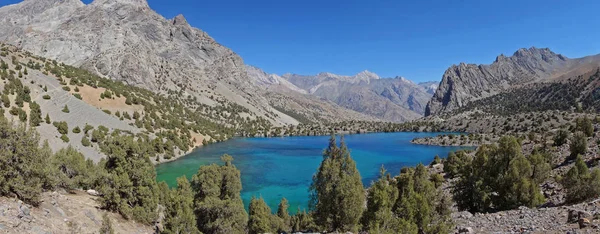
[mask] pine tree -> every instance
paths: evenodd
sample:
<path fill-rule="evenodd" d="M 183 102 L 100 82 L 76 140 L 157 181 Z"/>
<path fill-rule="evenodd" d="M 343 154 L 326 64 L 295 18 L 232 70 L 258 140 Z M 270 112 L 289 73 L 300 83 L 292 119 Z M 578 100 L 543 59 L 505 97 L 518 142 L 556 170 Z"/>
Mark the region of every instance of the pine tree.
<path fill-rule="evenodd" d="M 577 131 L 573 136 L 570 143 L 570 154 L 567 160 L 572 160 L 576 159 L 578 155 L 583 155 L 586 153 L 587 149 L 587 137 L 584 132 Z"/>
<path fill-rule="evenodd" d="M 549 168 L 546 159 L 536 153 L 528 158 L 523 155 L 520 143 L 514 136 L 503 136 L 496 145 L 483 145 L 479 147 L 473 159 L 458 169 L 459 178 L 453 190 L 453 195 L 459 210 L 467 210 L 471 212 L 490 212 L 516 208 L 520 206 L 534 207 L 543 203 L 544 199 L 539 187 L 539 183 L 547 178 Z"/>
<path fill-rule="evenodd" d="M 11 103 L 10 104 L 10 100 L 8 96 L 9 95 L 3 94 L 2 97 L 2 102 L 5 108 L 6 106 L 6 108 L 10 107 Z"/>
<path fill-rule="evenodd" d="M 269 233 L 273 232 L 271 222 L 272 218 L 271 211 L 269 207 L 262 198 L 258 198 L 252 197 L 249 206 L 249 220 L 248 225 L 249 233 L 252 234 Z"/>
<path fill-rule="evenodd" d="M 42 120 L 42 115 L 41 110 L 39 104 L 38 105 L 35 101 L 31 103 L 30 107 L 30 111 L 29 118 L 30 126 L 39 126 Z"/>
<path fill-rule="evenodd" d="M 11 150 L 0 150 L 0 195 L 7 196 L 16 196 L 21 200 L 29 204 L 38 205 L 40 201 L 40 196 L 46 175 L 46 160 L 51 157 L 51 151 L 39 149 L 39 136 L 34 129 L 26 129 L 22 124 L 20 127 L 14 128 L 4 117 L 0 116 L 0 147 L 4 149 L 13 149 Z"/>
<path fill-rule="evenodd" d="M 230 155 L 225 155 L 220 158 L 226 164 L 222 166 L 214 164 L 206 166 L 201 166 L 197 173 L 192 179 L 192 187 L 196 194 L 194 201 L 196 209 L 197 225 L 200 230 L 204 233 L 245 233 L 248 220 L 248 216 L 243 205 L 240 194 L 242 188 L 240 175 L 240 171 L 232 164 L 233 159 Z"/>
<path fill-rule="evenodd" d="M 335 136 L 331 136 L 328 148 L 324 149 L 323 160 L 317 172 L 313 177 L 313 181 L 310 189 L 311 195 L 310 202 L 310 206 L 314 213 L 316 223 L 326 230 L 333 231 L 357 231 L 359 221 L 363 211 L 363 206 L 365 198 L 364 191 L 360 176 L 354 161 L 351 157 L 342 137 L 340 147 L 337 146 Z"/>
<path fill-rule="evenodd" d="M 576 121 L 575 131 L 580 131 L 584 133 L 587 137 L 592 137 L 594 133 L 594 128 L 591 119 L 590 119 L 586 117 L 579 117 L 581 118 L 577 118 Z"/>
<path fill-rule="evenodd" d="M 588 199 L 593 198 L 600 195 L 600 170 L 596 168 L 590 172 L 585 162 L 581 156 L 578 156 L 576 159 L 575 164 L 567 173 L 561 182 L 564 188 L 567 190 L 566 201 L 570 203 L 574 203 L 584 201 Z"/>
<path fill-rule="evenodd" d="M 380 174 L 379 178 L 369 189 L 367 199 L 367 208 L 362 218 L 363 228 L 365 230 L 369 233 L 399 233 L 400 220 L 398 220 L 393 212 L 394 203 L 398 198 L 399 193 L 395 184 L 386 172 L 384 167 L 382 166 L 380 170 Z"/>
<path fill-rule="evenodd" d="M 121 213 L 126 219 L 133 219 L 145 223 L 150 223 L 155 220 L 156 216 L 157 202 L 157 197 L 155 193 L 157 187 L 156 178 L 156 172 L 153 165 L 150 161 L 145 152 L 141 151 L 138 143 L 129 136 L 118 136 L 107 139 L 104 143 L 103 151 L 109 157 L 105 165 L 108 176 L 103 182 L 100 190 L 103 195 L 102 202 L 104 208 Z"/>
<path fill-rule="evenodd" d="M 277 215 L 282 221 L 283 223 L 282 231 L 288 232 L 290 228 L 290 216 L 288 212 L 288 210 L 289 206 L 288 201 L 286 198 L 282 198 L 278 206 Z"/>
<path fill-rule="evenodd" d="M 163 233 L 174 233 L 172 234 L 187 233 L 191 234 L 200 233 L 196 225 L 196 218 L 194 212 L 194 194 L 190 183 L 185 176 L 177 178 L 177 188 L 171 192 L 167 187 L 167 191 L 163 191 L 160 195 L 165 197 L 164 199 L 165 213 L 164 228 Z"/>

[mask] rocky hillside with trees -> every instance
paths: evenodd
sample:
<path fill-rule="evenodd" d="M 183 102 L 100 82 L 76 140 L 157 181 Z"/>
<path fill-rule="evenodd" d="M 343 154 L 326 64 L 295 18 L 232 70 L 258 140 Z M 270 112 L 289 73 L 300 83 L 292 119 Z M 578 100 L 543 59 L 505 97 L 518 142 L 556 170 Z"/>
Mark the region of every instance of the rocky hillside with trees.
<path fill-rule="evenodd" d="M 208 106 L 220 106 L 223 100 L 249 110 L 253 115 L 260 116 L 276 126 L 296 124 L 307 119 L 313 121 L 338 121 L 341 116 L 345 120 L 372 120 L 403 121 L 416 118 L 422 115 L 426 100 L 431 94 L 424 95 L 421 87 L 414 85 L 398 90 L 408 85 L 399 80 L 393 84 L 381 84 L 374 93 L 367 91 L 368 98 L 357 103 L 352 97 L 321 100 L 321 96 L 307 97 L 296 92 L 303 93 L 292 81 L 268 76 L 264 79 L 255 77 L 258 73 L 246 66 L 240 56 L 217 42 L 205 32 L 190 25 L 182 14 L 168 20 L 152 10 L 145 0 L 96 0 L 87 5 L 78 0 L 28 0 L 0 8 L 0 31 L 4 32 L 0 37 L 0 41 L 14 45 L 37 56 L 48 58 L 70 66 L 87 70 L 93 74 L 149 90 L 158 94 L 171 94 L 175 92 Z M 366 102 L 377 101 L 382 104 L 371 110 Z M 275 84 L 284 90 L 267 88 L 264 84 Z M 394 110 L 387 113 L 385 108 Z M 301 112 L 302 116 L 292 114 Z"/>

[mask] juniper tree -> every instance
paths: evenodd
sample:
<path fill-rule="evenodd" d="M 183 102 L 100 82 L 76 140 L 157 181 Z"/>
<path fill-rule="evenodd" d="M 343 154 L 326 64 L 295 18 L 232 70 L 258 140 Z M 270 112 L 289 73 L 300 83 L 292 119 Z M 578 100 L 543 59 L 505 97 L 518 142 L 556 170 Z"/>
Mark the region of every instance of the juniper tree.
<path fill-rule="evenodd" d="M 503 136 L 496 145 L 484 145 L 479 147 L 473 159 L 459 169 L 459 178 L 453 190 L 453 195 L 459 210 L 467 210 L 471 212 L 487 212 L 511 209 L 521 206 L 534 207 L 543 203 L 544 199 L 538 184 L 546 178 L 549 165 L 537 155 L 533 155 L 528 158 L 523 155 L 520 144 L 517 139 L 511 136 Z"/>
<path fill-rule="evenodd" d="M 250 234 L 270 233 L 274 231 L 273 228 L 272 221 L 274 221 L 274 217 L 272 217 L 271 211 L 269 207 L 262 198 L 258 198 L 252 197 L 249 206 L 249 216 L 248 229 Z"/>
<path fill-rule="evenodd" d="M 600 170 L 596 168 L 590 171 L 582 157 L 578 156 L 576 159 L 575 164 L 567 173 L 564 177 L 561 182 L 567 192 L 566 199 L 567 202 L 572 203 L 581 202 L 594 197 L 600 195 Z"/>
<path fill-rule="evenodd" d="M 128 219 L 133 219 L 145 223 L 150 223 L 155 220 L 156 216 L 157 202 L 157 196 L 155 193 L 157 187 L 156 180 L 156 172 L 153 165 L 145 152 L 141 151 L 138 143 L 129 136 L 118 136 L 107 139 L 102 146 L 102 151 L 109 157 L 105 165 L 108 176 L 103 182 L 100 190 L 104 196 L 102 198 L 102 205 L 109 210 L 118 212 Z"/>
<path fill-rule="evenodd" d="M 220 158 L 226 164 L 222 166 L 214 164 L 205 166 L 201 166 L 197 173 L 192 179 L 192 187 L 195 193 L 194 202 L 198 228 L 204 233 L 245 233 L 248 220 L 248 216 L 244 208 L 240 194 L 242 188 L 240 175 L 240 171 L 232 164 L 233 159 L 230 155 L 225 155 Z"/>
<path fill-rule="evenodd" d="M 578 155 L 583 155 L 586 153 L 587 149 L 587 137 L 584 132 L 577 131 L 579 132 L 574 133 L 572 139 L 571 137 L 570 146 L 570 154 L 567 160 L 572 160 L 576 159 Z"/>
<path fill-rule="evenodd" d="M 190 183 L 185 176 L 177 178 L 177 186 L 174 190 L 170 190 L 167 188 L 159 195 L 163 197 L 161 201 L 165 207 L 165 211 L 164 228 L 163 233 L 181 234 L 186 233 L 191 234 L 200 233 L 197 227 L 197 223 L 194 211 L 194 193 Z"/>
<path fill-rule="evenodd" d="M 51 157 L 51 150 L 39 150 L 39 136 L 34 129 L 27 129 L 22 125 L 15 128 L 5 118 L 0 116 L 0 131 L 4 134 L 0 134 L 0 148 L 9 150 L 0 150 L 0 195 L 8 196 L 15 196 L 27 203 L 35 205 L 39 204 L 43 185 L 46 175 L 46 160 Z"/>
<path fill-rule="evenodd" d="M 282 221 L 283 225 L 282 229 L 285 229 L 283 230 L 279 230 L 282 231 L 288 232 L 290 228 L 290 216 L 288 212 L 288 210 L 289 206 L 288 201 L 286 198 L 282 198 L 278 206 L 277 215 Z"/>
<path fill-rule="evenodd" d="M 30 104 L 30 109 L 29 120 L 30 126 L 39 126 L 42 121 L 42 115 L 41 110 L 39 104 L 38 105 L 35 101 Z"/>
<path fill-rule="evenodd" d="M 364 189 L 359 173 L 346 145 L 342 136 L 339 147 L 337 146 L 335 136 L 331 136 L 329 143 L 323 154 L 323 160 L 317 172 L 313 177 L 313 181 L 310 188 L 310 206 L 313 211 L 316 223 L 326 230 L 331 231 L 357 231 L 359 221 L 363 211 L 363 206 L 365 198 Z"/>

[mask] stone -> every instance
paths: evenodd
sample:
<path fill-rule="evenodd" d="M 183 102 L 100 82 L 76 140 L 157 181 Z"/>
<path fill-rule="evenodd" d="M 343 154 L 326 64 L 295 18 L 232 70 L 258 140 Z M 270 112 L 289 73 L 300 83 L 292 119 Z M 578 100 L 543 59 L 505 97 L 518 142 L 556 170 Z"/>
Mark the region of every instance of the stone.
<path fill-rule="evenodd" d="M 473 229 L 474 228 L 468 227 L 461 227 L 459 228 L 458 229 L 458 233 L 475 233 Z"/>
<path fill-rule="evenodd" d="M 28 205 L 20 205 L 19 210 L 20 208 L 20 214 L 23 216 L 29 216 L 30 214 L 30 209 L 26 206 Z"/>
<path fill-rule="evenodd" d="M 90 210 L 86 210 L 85 213 L 86 216 L 91 220 L 98 225 L 102 224 L 101 223 L 96 217 L 94 213 Z"/>
<path fill-rule="evenodd" d="M 591 223 L 589 219 L 585 218 L 581 218 L 578 220 L 579 228 L 582 229 L 588 227 L 589 227 Z"/>
<path fill-rule="evenodd" d="M 100 195 L 96 190 L 90 189 L 86 191 L 89 195 L 94 196 L 98 196 Z"/>

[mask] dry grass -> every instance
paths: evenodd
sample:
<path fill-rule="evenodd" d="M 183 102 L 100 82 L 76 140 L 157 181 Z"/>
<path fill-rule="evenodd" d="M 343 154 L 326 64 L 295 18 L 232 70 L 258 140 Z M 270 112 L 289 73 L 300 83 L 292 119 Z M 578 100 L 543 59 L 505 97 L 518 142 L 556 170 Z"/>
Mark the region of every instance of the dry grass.
<path fill-rule="evenodd" d="M 100 98 L 101 94 L 105 92 L 107 89 L 99 87 L 97 89 L 87 85 L 82 86 L 84 87 L 78 87 L 79 92 L 75 92 L 74 90 L 76 86 L 70 86 L 71 89 L 70 94 L 78 93 L 82 96 L 82 100 L 87 103 L 97 108 L 105 110 L 109 110 L 113 113 L 117 111 L 124 112 L 128 112 L 131 114 L 135 111 L 141 112 L 144 110 L 144 106 L 140 105 L 128 105 L 125 103 L 126 99 L 124 96 L 119 97 L 113 96 L 112 99 L 106 98 L 102 99 Z"/>

